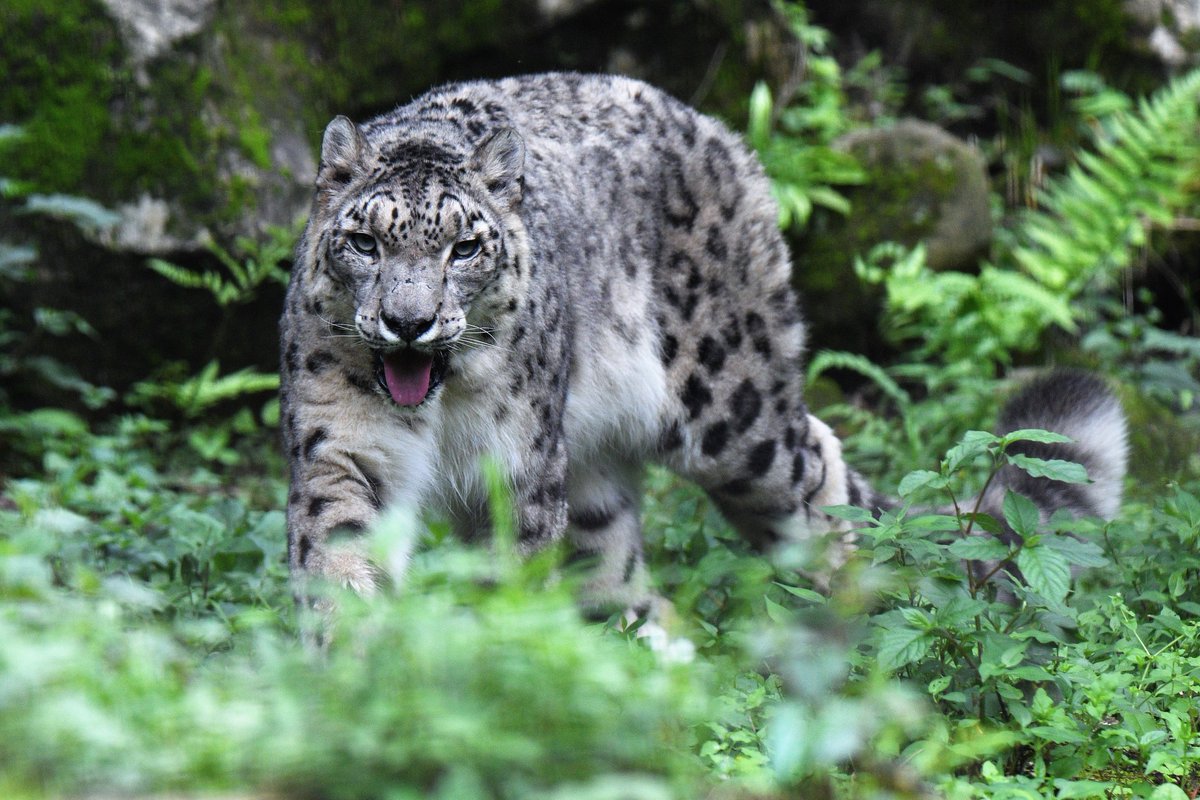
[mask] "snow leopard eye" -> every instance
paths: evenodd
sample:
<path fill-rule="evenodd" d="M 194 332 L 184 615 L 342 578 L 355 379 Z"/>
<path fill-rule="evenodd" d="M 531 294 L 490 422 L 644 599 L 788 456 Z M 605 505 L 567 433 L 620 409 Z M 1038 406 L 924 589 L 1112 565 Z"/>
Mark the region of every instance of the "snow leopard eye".
<path fill-rule="evenodd" d="M 452 248 L 452 254 L 454 258 L 464 260 L 472 257 L 478 253 L 480 249 L 480 242 L 478 238 L 474 237 L 457 241 Z"/>
<path fill-rule="evenodd" d="M 368 234 L 360 232 L 354 232 L 347 237 L 351 248 L 361 255 L 371 255 L 377 250 L 377 243 L 375 238 Z"/>

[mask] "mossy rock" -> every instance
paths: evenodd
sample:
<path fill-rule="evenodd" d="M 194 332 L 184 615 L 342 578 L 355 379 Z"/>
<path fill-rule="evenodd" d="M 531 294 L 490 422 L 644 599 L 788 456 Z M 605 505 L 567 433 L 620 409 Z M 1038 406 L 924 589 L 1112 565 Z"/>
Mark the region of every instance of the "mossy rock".
<path fill-rule="evenodd" d="M 825 346 L 867 351 L 876 350 L 873 320 L 881 299 L 876 288 L 863 286 L 853 274 L 853 260 L 881 242 L 899 242 L 909 246 L 924 242 L 927 262 L 933 269 L 972 269 L 980 256 L 987 251 L 993 234 L 985 161 L 977 150 L 932 124 L 908 119 L 893 126 L 853 131 L 834 144 L 855 156 L 866 172 L 865 184 L 844 190 L 852 208 L 848 215 L 817 214 L 798 245 L 794 283 L 805 299 L 810 318 Z"/>
<path fill-rule="evenodd" d="M 928 265 L 933 269 L 970 269 L 991 244 L 992 226 L 986 165 L 979 151 L 932 124 L 915 120 L 904 120 L 893 126 L 854 131 L 838 140 L 834 146 L 853 154 L 868 174 L 865 185 L 848 190 L 852 210 L 840 230 L 829 231 L 852 253 L 861 252 L 880 241 L 895 241 L 911 246 L 924 241 Z"/>

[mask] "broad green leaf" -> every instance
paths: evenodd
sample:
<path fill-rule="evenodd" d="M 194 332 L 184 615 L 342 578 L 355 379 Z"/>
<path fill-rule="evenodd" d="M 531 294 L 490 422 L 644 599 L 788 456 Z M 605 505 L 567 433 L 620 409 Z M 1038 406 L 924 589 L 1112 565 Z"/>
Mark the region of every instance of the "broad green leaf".
<path fill-rule="evenodd" d="M 938 624 L 948 627 L 955 627 L 970 624 L 975 617 L 983 613 L 987 608 L 988 604 L 984 601 L 958 595 L 946 603 L 944 607 L 938 608 L 935 614 L 935 619 Z"/>
<path fill-rule="evenodd" d="M 914 628 L 921 630 L 929 630 L 932 626 L 932 620 L 929 614 L 925 611 L 921 609 L 912 607 L 904 607 L 899 609 L 900 615 Z"/>
<path fill-rule="evenodd" d="M 1028 728 L 1028 732 L 1043 740 L 1061 744 L 1084 744 L 1088 739 L 1077 731 L 1055 726 L 1041 725 Z"/>
<path fill-rule="evenodd" d="M 1064 600 L 1069 590 L 1070 582 L 1070 567 L 1065 557 L 1055 549 L 1040 545 L 1026 546 L 1017 553 L 1016 562 L 1028 586 L 1034 591 L 1053 602 L 1060 603 Z"/>
<path fill-rule="evenodd" d="M 794 596 L 814 603 L 823 604 L 827 601 L 827 598 L 819 593 L 810 589 L 792 586 L 776 581 L 775 585 L 781 588 Z"/>
<path fill-rule="evenodd" d="M 1083 465 L 1059 459 L 1042 459 L 1021 454 L 1006 454 L 1007 461 L 1034 477 L 1043 477 L 1062 482 L 1084 484 L 1091 482 Z"/>
<path fill-rule="evenodd" d="M 793 618 L 792 612 L 769 597 L 764 595 L 763 599 L 768 617 L 774 622 L 783 624 L 791 622 Z"/>
<path fill-rule="evenodd" d="M 881 667 L 889 671 L 893 671 L 924 657 L 932 645 L 932 635 L 927 631 L 904 627 L 885 629 L 879 638 L 878 660 Z"/>
<path fill-rule="evenodd" d="M 949 450 L 943 463 L 943 472 L 952 473 L 981 454 L 987 452 L 990 446 L 998 442 L 999 438 L 993 434 L 983 431 L 966 431 L 959 444 Z"/>
<path fill-rule="evenodd" d="M 1013 530 L 1025 540 L 1037 534 L 1040 518 L 1038 509 L 1028 498 L 1011 491 L 1006 494 L 1003 504 L 1003 511 L 1005 519 Z"/>
<path fill-rule="evenodd" d="M 1173 782 L 1168 784 L 1162 784 L 1154 788 L 1148 800 L 1191 800 L 1190 795 Z"/>
<path fill-rule="evenodd" d="M 954 516 L 939 514 L 928 514 L 906 519 L 903 524 L 905 530 L 911 532 L 944 532 L 960 530 L 961 526 L 958 520 Z"/>
<path fill-rule="evenodd" d="M 960 559 L 984 561 L 991 560 L 1001 560 L 1009 556 L 1011 551 L 1009 546 L 989 535 L 974 535 L 954 542 L 947 548 L 950 554 Z"/>
<path fill-rule="evenodd" d="M 999 521 L 993 516 L 989 514 L 980 512 L 981 513 L 963 513 L 962 520 L 976 528 L 991 534 L 998 535 L 1003 532 L 1003 527 Z"/>
<path fill-rule="evenodd" d="M 1042 545 L 1053 549 L 1061 553 L 1068 563 L 1083 567 L 1094 568 L 1107 566 L 1109 561 L 1104 557 L 1102 547 L 1092 542 L 1065 535 L 1044 536 L 1041 540 Z"/>
<path fill-rule="evenodd" d="M 1018 441 L 1029 441 L 1041 443 L 1071 443 L 1075 440 L 1062 434 L 1040 429 L 1018 429 L 1005 434 L 1001 439 L 1001 443 L 1005 446 Z"/>
<path fill-rule="evenodd" d="M 856 506 L 845 505 L 823 506 L 822 511 L 834 517 L 852 522 L 861 523 L 868 523 L 873 522 L 875 518 L 871 512 L 867 510 Z"/>
<path fill-rule="evenodd" d="M 921 488 L 942 489 L 947 485 L 947 479 L 937 472 L 929 470 L 918 470 L 908 473 L 901 481 L 897 491 L 902 498 L 906 498 Z"/>

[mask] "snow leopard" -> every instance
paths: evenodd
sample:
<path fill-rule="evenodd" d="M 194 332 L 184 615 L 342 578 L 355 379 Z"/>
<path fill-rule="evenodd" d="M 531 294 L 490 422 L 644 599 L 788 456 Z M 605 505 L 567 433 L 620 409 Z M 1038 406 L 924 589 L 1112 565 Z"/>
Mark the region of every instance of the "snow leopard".
<path fill-rule="evenodd" d="M 361 125 L 339 115 L 324 130 L 311 214 L 298 247 L 281 323 L 283 436 L 291 471 L 287 515 L 289 564 L 299 583 L 315 577 L 370 592 L 381 576 L 363 550 L 362 535 L 385 509 L 403 505 L 447 520 L 467 539 L 486 539 L 491 527 L 480 459 L 491 457 L 513 497 L 517 550 L 526 555 L 560 541 L 593 563 L 583 602 L 590 607 L 635 606 L 648 598 L 639 512 L 644 465 L 661 464 L 704 489 L 731 524 L 756 546 L 808 538 L 840 530 L 823 508 L 849 504 L 878 509 L 889 502 L 843 460 L 841 441 L 804 403 L 805 324 L 791 283 L 792 265 L 768 179 L 755 155 L 731 129 L 648 84 L 626 77 L 556 73 L 446 85 Z M 1112 398 L 1101 384 L 1081 382 L 1085 400 L 1062 400 L 1062 408 L 1111 409 Z M 1088 515 L 1112 510 L 1091 493 L 1052 498 Z M 1099 494 L 1119 492 L 1120 476 L 1112 471 Z M 1087 439 L 1090 427 L 1084 418 L 1070 432 Z M 1080 445 L 1085 460 L 1104 448 Z"/>

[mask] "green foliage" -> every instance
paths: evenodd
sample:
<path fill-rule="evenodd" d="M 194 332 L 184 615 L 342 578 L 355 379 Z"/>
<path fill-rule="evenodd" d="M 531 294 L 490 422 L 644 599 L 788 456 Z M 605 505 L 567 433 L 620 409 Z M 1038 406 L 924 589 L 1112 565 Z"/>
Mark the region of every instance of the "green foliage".
<path fill-rule="evenodd" d="M 20 124 L 29 135 L 21 142 L 0 142 L 6 176 L 33 183 L 43 191 L 77 191 L 110 127 L 108 105 L 116 90 L 115 68 L 121 55 L 116 27 L 99 4 L 82 0 L 64 0 L 49 14 L 44 3 L 21 0 L 11 0 L 0 7 L 0 26 L 5 32 L 5 46 L 0 56 L 0 69 L 9 88 L 0 99 L 0 120 Z"/>
<path fill-rule="evenodd" d="M 234 256 L 215 242 L 210 242 L 207 247 L 224 269 L 224 274 L 213 270 L 199 272 L 181 267 L 160 259 L 149 259 L 147 266 L 173 283 L 186 288 L 201 288 L 207 290 L 220 307 L 252 301 L 262 285 L 271 281 L 285 287 L 290 276 L 282 264 L 290 258 L 297 231 L 288 228 L 274 227 L 269 230 L 266 239 L 259 241 L 240 236 L 236 244 L 241 257 Z"/>
<path fill-rule="evenodd" d="M 218 405 L 238 398 L 244 395 L 277 390 L 279 386 L 279 376 L 274 373 L 263 373 L 247 368 L 224 375 L 219 375 L 220 367 L 218 362 L 212 361 L 196 374 L 176 380 L 164 375 L 152 380 L 142 381 L 135 385 L 126 398 L 126 402 L 135 406 L 152 407 L 155 401 L 164 400 L 187 417 L 197 417 Z"/>
<path fill-rule="evenodd" d="M 19 480 L 7 489 L 13 508 L 0 511 L 0 622 L 6 641 L 0 660 L 0 785 L 21 796 L 223 788 L 242 785 L 307 797 L 441 797 L 680 798 L 692 796 L 703 772 L 689 753 L 690 729 L 709 714 L 712 673 L 697 666 L 664 664 L 649 650 L 580 620 L 569 585 L 553 579 L 552 562 L 501 560 L 445 543 L 426 551 L 406 567 L 404 592 L 367 605 L 343 596 L 333 644 L 320 658 L 297 644 L 282 566 L 283 524 L 281 512 L 252 510 L 247 504 L 277 506 L 284 487 L 274 480 L 267 497 L 209 493 L 219 482 L 196 474 L 186 487 L 154 468 L 151 443 L 162 427 L 131 419 L 107 436 L 72 435 L 52 443 L 47 480 Z M 380 563 L 408 564 L 387 554 L 416 534 L 393 517 L 379 537 Z"/>
<path fill-rule="evenodd" d="M 835 59 L 827 53 L 828 33 L 809 23 L 803 6 L 790 2 L 783 7 L 794 32 L 806 50 L 804 81 L 784 108 L 776 108 L 766 83 L 757 84 L 750 97 L 747 140 L 757 153 L 772 181 L 772 191 L 780 208 L 780 226 L 804 227 L 815 206 L 821 206 L 843 214 L 849 210 L 849 202 L 833 186 L 859 184 L 865 180 L 865 174 L 852 156 L 831 148 L 832 140 L 847 129 L 849 122 L 844 109 L 845 98 L 841 88 L 841 71 Z"/>
<path fill-rule="evenodd" d="M 1063 177 L 1051 181 L 1038 196 L 1039 208 L 1024 213 L 993 264 L 984 264 L 977 274 L 930 270 L 919 247 L 907 251 L 893 244 L 882 243 L 855 264 L 861 279 L 886 287 L 886 315 L 882 327 L 891 340 L 915 347 L 912 360 L 973 363 L 986 375 L 1009 363 L 1014 354 L 1037 349 L 1051 326 L 1074 333 L 1088 306 L 1073 303 L 1090 291 L 1110 286 L 1121 270 L 1135 264 L 1152 228 L 1172 229 L 1176 216 L 1189 213 L 1194 206 L 1193 186 L 1200 171 L 1200 148 L 1196 134 L 1200 70 L 1178 78 L 1160 92 L 1135 104 L 1118 102 L 1112 90 L 1094 89 L 1089 103 L 1080 104 L 1089 114 L 1105 114 L 1090 119 L 1097 136 L 1095 152 L 1082 151 Z"/>
<path fill-rule="evenodd" d="M 804 144 L 796 136 L 773 130 L 772 117 L 773 112 L 770 92 L 765 84 L 759 83 L 753 91 L 750 102 L 750 117 L 747 137 L 772 179 L 772 190 L 780 209 L 780 226 L 804 226 L 816 205 L 844 214 L 849 210 L 849 201 L 834 189 L 832 185 L 850 185 L 864 182 L 864 173 L 852 156 L 825 145 Z"/>
<path fill-rule="evenodd" d="M 1146 314 L 1130 314 L 1120 304 L 1102 301 L 1096 304 L 1101 320 L 1081 339 L 1081 346 L 1086 352 L 1108 364 L 1125 380 L 1137 386 L 1141 394 L 1159 401 L 1180 413 L 1197 411 L 1200 394 L 1200 340 L 1163 329 L 1161 322 L 1162 313 L 1150 306 Z M 1142 302 L 1153 299 L 1143 293 Z"/>
<path fill-rule="evenodd" d="M 943 459 L 938 470 L 911 473 L 899 486 L 907 499 L 947 497 L 954 514 L 888 514 L 865 529 L 864 557 L 893 567 L 894 584 L 885 591 L 888 607 L 872 616 L 871 659 L 924 689 L 946 718 L 961 726 L 987 726 L 997 732 L 990 758 L 980 766 L 977 779 L 989 794 L 1029 793 L 1039 796 L 1096 796 L 1123 784 L 1108 777 L 1115 769 L 1157 775 L 1169 781 L 1189 779 L 1197 769 L 1194 707 L 1179 698 L 1192 690 L 1195 663 L 1200 654 L 1200 624 L 1186 620 L 1196 612 L 1194 588 L 1175 579 L 1176 597 L 1157 594 L 1137 612 L 1127 604 L 1136 594 L 1111 571 L 1114 565 L 1125 576 L 1147 568 L 1151 585 L 1185 543 L 1195 537 L 1198 505 L 1186 491 L 1152 515 L 1135 509 L 1103 528 L 1087 521 L 1055 519 L 1043 524 L 1031 503 L 1012 493 L 1004 499 L 1003 516 L 1014 537 L 1003 541 L 985 534 L 998 529 L 998 521 L 962 506 L 961 474 L 981 458 L 988 466 L 984 487 L 1005 461 L 1035 474 L 1073 483 L 1087 479 L 1076 465 L 1008 455 L 1004 447 L 1016 440 L 1061 441 L 1062 437 L 1036 431 L 1019 431 L 1004 437 L 971 431 Z M 1123 597 L 1102 584 L 1073 586 L 1072 569 L 1106 569 Z M 918 762 L 928 755 L 931 741 L 911 744 L 907 754 Z M 1146 539 L 1145 524 L 1159 529 L 1158 540 Z M 1008 563 L 1020 570 L 998 582 Z M 997 593 L 1005 585 L 1013 599 Z M 1186 574 L 1192 563 L 1176 564 Z M 1157 513 L 1172 523 L 1155 522 Z"/>
<path fill-rule="evenodd" d="M 1096 152 L 1083 152 L 1062 178 L 1050 182 L 1040 196 L 1041 207 L 1019 214 L 1015 228 L 1000 239 L 993 260 L 974 273 L 932 270 L 925 262 L 922 247 L 907 249 L 891 243 L 880 244 L 855 262 L 859 277 L 886 290 L 880 330 L 906 353 L 900 363 L 887 368 L 885 376 L 918 401 L 907 407 L 894 389 L 857 365 L 828 363 L 820 353 L 813 363 L 866 374 L 897 406 L 904 422 L 899 426 L 882 426 L 848 406 L 827 411 L 889 439 L 886 445 L 869 436 L 864 467 L 879 474 L 897 469 L 895 451 L 916 455 L 916 441 L 939 450 L 947 448 L 954 430 L 983 425 L 995 412 L 996 378 L 1017 360 L 1043 347 L 1052 330 L 1077 335 L 1090 326 L 1083 340 L 1086 350 L 1103 357 L 1148 394 L 1162 396 L 1178 407 L 1189 408 L 1197 389 L 1194 374 L 1197 353 L 1191 339 L 1154 328 L 1100 293 L 1113 287 L 1120 271 L 1134 265 L 1154 226 L 1169 228 L 1177 215 L 1191 214 L 1200 153 L 1195 134 L 1199 71 L 1181 77 L 1146 101 L 1124 104 L 1115 101 L 1110 90 L 1093 89 L 1098 101 L 1083 106 L 1091 112 L 1109 110 L 1108 116 L 1088 119 L 1097 136 Z M 1098 312 L 1113 322 L 1095 326 Z"/>
<path fill-rule="evenodd" d="M 230 306 L 247 303 L 255 299 L 264 283 L 287 286 L 289 274 L 284 265 L 290 258 L 297 231 L 293 228 L 273 227 L 262 241 L 240 236 L 236 243 L 238 255 L 231 254 L 215 242 L 210 242 L 208 248 L 224 269 L 224 273 L 212 270 L 197 271 L 184 268 L 159 259 L 150 259 L 146 266 L 180 287 L 205 289 L 229 319 Z M 187 418 L 195 418 L 247 395 L 278 391 L 279 375 L 246 368 L 221 376 L 219 363 L 215 358 L 194 375 L 186 375 L 182 364 L 167 365 L 150 378 L 136 384 L 124 398 L 130 405 L 152 411 L 164 402 Z M 243 414 L 216 427 L 213 436 L 194 439 L 193 444 L 202 455 L 229 463 L 236 463 L 236 452 L 227 447 L 232 433 L 249 431 L 253 426 L 253 416 Z M 262 412 L 262 422 L 271 425 L 278 421 L 278 405 L 273 400 Z"/>
<path fill-rule="evenodd" d="M 1173 80 L 1167 87 L 1138 102 L 1130 112 L 1110 102 L 1115 111 L 1096 120 L 1096 152 L 1082 151 L 1064 176 L 1051 182 L 1037 198 L 1042 211 L 1029 213 L 1020 223 L 1018 244 L 1009 255 L 1010 261 L 1048 289 L 1075 297 L 1094 280 L 1112 281 L 1118 270 L 1133 264 L 1152 227 L 1172 228 L 1176 215 L 1194 206 L 1193 188 L 1200 171 L 1200 142 L 1196 142 L 1197 100 L 1200 95 L 1200 69 Z"/>
<path fill-rule="evenodd" d="M 91 409 L 101 409 L 115 397 L 115 391 L 85 381 L 72 366 L 37 352 L 44 337 L 80 335 L 97 340 L 97 332 L 76 312 L 40 307 L 34 309 L 31 319 L 20 319 L 16 313 L 6 308 L 0 308 L 0 376 L 9 387 L 20 381 L 28 381 L 55 389 L 76 397 Z M 16 215 L 35 214 L 59 219 L 90 235 L 102 235 L 116 223 L 116 215 L 96 202 L 75 196 L 30 194 L 21 183 L 0 176 L 0 202 L 8 200 Z M 38 257 L 37 249 L 31 245 L 0 240 L 0 295 L 20 291 L 24 284 L 34 280 Z M 19 451 L 37 448 L 37 439 L 24 439 L 27 430 L 4 415 L 0 420 L 0 435 Z M 0 148 L 28 141 L 27 131 L 13 125 L 0 125 Z M 4 411 L 9 401 L 9 393 L 0 387 L 0 412 Z"/>
<path fill-rule="evenodd" d="M 305 651 L 284 568 L 283 469 L 270 432 L 277 404 L 252 413 L 246 398 L 277 386 L 275 375 L 167 366 L 124 398 L 134 408 L 175 413 L 175 424 L 137 415 L 94 424 L 61 408 L 17 413 L 0 405 L 0 440 L 7 446 L 0 510 L 0 795 L 25 798 L 210 792 L 310 798 L 552 798 L 559 800 L 827 797 L 1188 797 L 1200 776 L 1200 547 L 1200 484 L 1183 474 L 1165 492 L 1152 485 L 1112 523 L 1040 518 L 1028 500 L 1009 493 L 994 519 L 968 503 L 1005 465 L 1066 483 L 1086 480 L 1078 465 L 1007 452 L 1014 441 L 1062 441 L 1046 431 L 987 434 L 1004 368 L 1042 346 L 1053 328 L 1080 333 L 1087 353 L 1180 411 L 1195 408 L 1197 352 L 1193 339 L 1160 330 L 1153 313 L 1137 318 L 1101 295 L 1152 236 L 1194 206 L 1196 76 L 1189 75 L 1140 105 L 1080 72 L 1063 78 L 1096 145 L 1021 218 L 979 274 L 932 273 L 917 250 L 882 247 L 860 259 L 859 272 L 886 288 L 884 326 L 913 356 L 886 369 L 850 352 L 818 353 L 809 374 L 855 373 L 881 414 L 858 399 L 820 412 L 852 427 L 851 459 L 870 474 L 895 474 L 905 507 L 878 519 L 857 508 L 831 510 L 859 530 L 859 550 L 835 571 L 816 542 L 770 554 L 750 551 L 697 489 L 658 469 L 647 474 L 647 555 L 658 590 L 671 602 L 663 632 L 584 623 L 573 604 L 577 575 L 552 554 L 522 562 L 511 556 L 511 501 L 494 470 L 486 472 L 498 536 L 492 552 L 421 534 L 403 512 L 388 515 L 370 541 L 394 585 L 369 602 L 343 595 L 327 652 Z M 749 136 L 775 180 L 787 224 L 802 224 L 814 206 L 845 210 L 835 187 L 861 181 L 856 165 L 827 147 L 848 126 L 847 91 L 878 92 L 894 110 L 898 76 L 868 57 L 847 77 L 829 55 L 827 36 L 792 5 L 789 14 L 808 51 L 807 80 L 781 109 L 762 87 L 752 97 Z M 293 233 L 274 232 L 267 242 L 213 250 L 220 269 L 190 270 L 159 261 L 151 267 L 178 285 L 203 289 L 226 310 L 280 281 Z M 24 321 L 0 310 L 0 375 L 32 375 L 89 396 L 64 368 L 40 361 L 28 344 L 38 335 L 94 335 L 84 319 L 45 308 Z M 12 202 L 99 234 L 110 218 L 102 207 L 70 196 L 29 196 L 28 182 L 0 184 Z M 29 246 L 0 245 L 0 278 L 18 287 L 37 261 Z M 437 41 L 452 41 L 456 23 L 392 8 L 411 33 L 438 27 Z M 252 118 L 237 134 L 243 151 L 262 166 L 267 132 Z M 286 25 L 322 24 L 325 14 L 280 4 L 261 12 Z M 205 94 L 205 75 L 178 75 L 190 99 Z M 471 20 L 494 19 L 494 3 L 468 3 Z M 946 94 L 929 98 L 948 116 L 966 113 Z"/>

